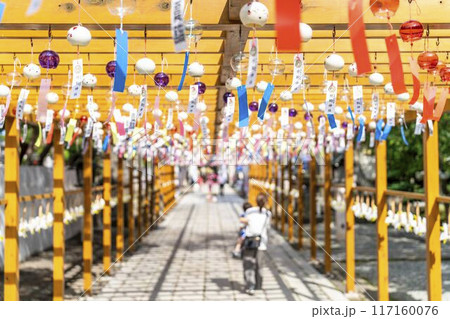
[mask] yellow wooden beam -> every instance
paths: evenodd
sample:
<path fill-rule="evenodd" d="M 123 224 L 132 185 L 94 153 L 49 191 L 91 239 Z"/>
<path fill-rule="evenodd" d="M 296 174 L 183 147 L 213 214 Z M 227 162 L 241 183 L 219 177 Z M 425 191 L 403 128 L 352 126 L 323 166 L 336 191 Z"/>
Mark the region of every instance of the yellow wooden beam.
<path fill-rule="evenodd" d="M 103 269 L 105 273 L 109 274 L 111 265 L 111 246 L 112 242 L 111 225 L 111 202 L 110 204 L 111 196 L 111 155 L 110 151 L 104 152 L 103 165 L 103 198 L 105 202 L 105 205 L 103 209 Z"/>
<path fill-rule="evenodd" d="M 378 301 L 389 301 L 389 278 L 388 255 L 388 232 L 387 225 L 385 221 L 387 216 L 386 196 L 387 184 L 387 161 L 386 152 L 387 146 L 385 141 L 381 141 L 376 143 L 376 194 L 377 212 L 378 216 L 377 221 L 377 250 L 378 262 L 377 266 L 378 270 Z"/>
<path fill-rule="evenodd" d="M 53 141 L 54 153 L 53 176 L 53 194 L 54 198 L 53 205 L 53 301 L 60 301 L 64 300 L 64 289 L 65 285 L 64 272 L 65 242 L 64 221 L 65 202 L 64 191 L 64 144 L 59 144 L 61 132 L 55 123 Z"/>
<path fill-rule="evenodd" d="M 19 294 L 19 239 L 18 235 L 19 219 L 19 196 L 20 174 L 19 149 L 19 135 L 17 129 L 15 117 L 7 116 L 5 122 L 5 152 L 4 156 L 5 162 L 5 199 L 7 202 L 5 209 L 5 228 L 4 257 L 4 297 L 5 301 L 17 301 L 20 299 Z"/>
<path fill-rule="evenodd" d="M 353 204 L 353 197 L 354 167 L 354 159 L 353 142 L 348 140 L 347 144 L 347 148 L 345 152 L 345 191 L 346 213 L 346 292 L 355 292 L 355 237 L 354 228 L 355 220 L 352 208 Z"/>
<path fill-rule="evenodd" d="M 424 148 L 424 171 L 425 173 L 424 180 L 426 203 L 426 217 L 427 223 L 426 242 L 427 252 L 426 250 L 427 270 L 427 281 L 428 299 L 431 301 L 440 301 L 442 298 L 442 286 L 440 232 L 440 217 L 437 199 L 439 195 L 439 152 L 438 129 L 438 123 L 436 120 L 433 125 L 433 135 L 430 134 L 429 128 L 427 128 L 423 138 Z"/>
<path fill-rule="evenodd" d="M 92 140 L 86 139 L 85 143 L 87 143 L 85 152 L 83 156 L 83 177 L 84 203 L 83 226 L 83 268 L 84 290 L 89 296 L 92 292 L 91 288 L 92 284 L 92 261 L 93 255 L 92 242 L 93 238 L 91 206 L 92 196 L 92 180 L 93 182 L 92 173 Z"/>

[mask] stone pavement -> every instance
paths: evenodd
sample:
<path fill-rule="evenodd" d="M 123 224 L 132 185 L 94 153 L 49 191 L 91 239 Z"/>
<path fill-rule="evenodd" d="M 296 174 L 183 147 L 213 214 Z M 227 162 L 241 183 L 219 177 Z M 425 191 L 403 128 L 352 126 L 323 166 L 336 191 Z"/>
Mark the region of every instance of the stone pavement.
<path fill-rule="evenodd" d="M 263 290 L 259 291 L 253 296 L 249 296 L 243 292 L 244 288 L 242 261 L 233 259 L 231 254 L 236 238 L 238 226 L 238 215 L 241 211 L 242 200 L 229 189 L 225 196 L 214 202 L 207 201 L 206 196 L 200 192 L 190 193 L 181 198 L 176 207 L 172 209 L 158 228 L 145 237 L 134 254 L 120 264 L 116 265 L 112 276 L 104 276 L 96 284 L 102 287 L 99 293 L 85 299 L 92 300 L 216 300 L 345 300 L 345 296 L 326 278 L 315 270 L 300 253 L 295 251 L 282 237 L 271 231 L 268 254 L 268 266 L 264 271 Z"/>

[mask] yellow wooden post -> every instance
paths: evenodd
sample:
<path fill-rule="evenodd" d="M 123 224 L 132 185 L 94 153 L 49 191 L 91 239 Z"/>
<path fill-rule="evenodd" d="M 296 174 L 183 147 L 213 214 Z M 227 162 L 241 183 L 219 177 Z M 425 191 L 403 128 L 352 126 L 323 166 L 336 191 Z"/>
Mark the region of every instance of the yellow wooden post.
<path fill-rule="evenodd" d="M 53 177 L 53 194 L 54 198 L 53 207 L 53 283 L 53 301 L 60 301 L 64 300 L 64 289 L 65 285 L 64 276 L 64 264 L 65 246 L 64 223 L 65 200 L 64 195 L 64 145 L 59 143 L 61 131 L 55 126 L 53 140 L 54 154 Z"/>
<path fill-rule="evenodd" d="M 19 301 L 19 240 L 18 236 L 19 216 L 19 189 L 20 181 L 19 142 L 19 137 L 16 125 L 15 117 L 7 116 L 5 120 L 5 151 L 4 155 L 5 165 L 5 199 L 7 202 L 5 209 L 5 223 L 4 262 L 4 301 Z"/>
<path fill-rule="evenodd" d="M 388 229 L 385 221 L 387 216 L 386 196 L 387 184 L 387 173 L 386 142 L 381 141 L 376 143 L 376 201 L 378 218 L 377 219 L 377 241 L 378 253 L 377 251 L 378 261 L 377 265 L 378 269 L 378 301 L 389 301 L 389 290 L 388 283 L 389 285 L 388 264 Z"/>
<path fill-rule="evenodd" d="M 155 157 L 154 164 L 154 215 L 153 217 L 156 224 L 159 219 L 160 211 L 160 194 L 161 190 L 160 185 L 161 185 L 160 170 L 157 159 Z"/>
<path fill-rule="evenodd" d="M 128 207 L 128 248 L 132 247 L 134 240 L 135 227 L 134 210 L 134 176 L 134 161 L 131 157 L 129 160 L 129 193 L 130 197 Z M 133 250 L 133 248 L 130 249 Z"/>
<path fill-rule="evenodd" d="M 150 225 L 149 218 L 150 207 L 149 188 L 149 180 L 148 163 L 148 159 L 146 156 L 144 164 L 145 174 L 145 193 L 144 220 L 144 231 L 148 230 Z"/>
<path fill-rule="evenodd" d="M 427 250 L 426 254 L 427 264 L 427 277 L 428 299 L 431 301 L 440 301 L 442 298 L 442 284 L 441 261 L 440 230 L 440 220 L 439 209 L 437 199 L 439 195 L 439 154 L 438 131 L 438 122 L 435 121 L 433 127 L 433 135 L 430 135 L 429 129 L 427 128 L 423 138 L 424 148 L 424 170 L 425 174 L 424 178 L 426 210 L 427 229 L 426 236 L 426 244 Z"/>
<path fill-rule="evenodd" d="M 143 167 L 142 166 L 142 162 L 141 158 L 138 157 L 138 194 L 137 198 L 138 202 L 138 206 L 137 227 L 137 235 L 142 241 L 142 237 L 140 237 L 142 234 L 142 207 L 143 209 L 142 200 L 142 171 Z"/>
<path fill-rule="evenodd" d="M 111 265 L 111 243 L 112 239 L 111 228 L 111 206 L 110 202 L 111 198 L 111 155 L 109 151 L 104 153 L 103 166 L 103 196 L 105 203 L 103 210 L 103 269 L 107 274 L 111 273 L 109 269 Z"/>
<path fill-rule="evenodd" d="M 118 161 L 118 166 L 117 189 L 117 213 L 116 236 L 116 259 L 120 261 L 123 259 L 122 256 L 124 249 L 124 207 L 123 196 L 124 192 L 123 173 L 123 158 L 119 156 Z"/>
<path fill-rule="evenodd" d="M 289 160 L 288 166 L 289 186 L 288 204 L 288 241 L 292 243 L 294 236 L 294 227 L 293 212 L 294 206 L 292 194 L 293 188 L 293 175 L 292 173 L 293 169 L 293 165 L 291 160 Z"/>
<path fill-rule="evenodd" d="M 354 292 L 355 288 L 355 241 L 354 226 L 355 222 L 354 218 L 354 214 L 352 210 L 353 202 L 353 193 L 354 171 L 354 163 L 353 142 L 348 140 L 347 144 L 347 148 L 345 152 L 345 191 L 346 213 L 346 283 L 346 292 Z"/>
<path fill-rule="evenodd" d="M 83 157 L 83 175 L 84 203 L 83 226 L 83 268 L 84 290 L 87 294 L 91 294 L 92 276 L 92 260 L 93 256 L 92 243 L 92 216 L 91 212 L 92 190 L 92 140 L 86 139 L 87 147 L 86 151 Z"/>
<path fill-rule="evenodd" d="M 310 234 L 311 238 L 310 243 L 310 256 L 311 260 L 316 260 L 317 256 L 316 233 L 316 159 L 313 157 L 309 163 L 310 165 L 310 204 Z"/>
<path fill-rule="evenodd" d="M 156 161 L 152 160 L 151 165 L 151 175 L 150 194 L 150 226 L 151 224 L 152 226 L 155 221 L 155 203 L 156 199 L 155 192 L 155 184 L 156 186 L 155 179 L 156 169 L 155 162 Z"/>
<path fill-rule="evenodd" d="M 281 209 L 280 214 L 281 212 L 281 217 L 279 221 L 281 222 L 280 233 L 281 231 L 282 236 L 284 236 L 285 232 L 286 214 L 285 211 L 286 211 L 285 202 L 285 179 L 284 181 L 286 165 L 284 165 L 281 161 L 281 170 L 280 168 L 281 173 L 280 188 L 280 201 Z"/>
<path fill-rule="evenodd" d="M 298 228 L 298 249 L 301 249 L 303 246 L 303 218 L 304 214 L 303 195 L 303 164 L 304 163 L 300 162 L 297 167 L 298 171 L 297 175 L 298 177 L 298 195 L 297 204 L 298 214 L 297 218 Z"/>
<path fill-rule="evenodd" d="M 324 189 L 324 214 L 325 242 L 324 267 L 325 273 L 331 273 L 331 222 L 332 218 L 331 205 L 331 182 L 332 178 L 331 157 L 331 153 L 326 152 L 325 156 Z"/>
<path fill-rule="evenodd" d="M 273 178 L 273 174 L 272 170 L 273 168 L 272 163 L 270 160 L 267 164 L 267 182 L 269 186 L 267 190 L 268 194 L 269 194 L 268 199 L 268 204 L 269 210 L 273 211 L 273 200 L 272 196 L 273 196 L 272 188 Z"/>
<path fill-rule="evenodd" d="M 275 159 L 273 163 L 274 163 L 274 181 L 275 185 L 273 194 L 274 200 L 274 205 L 273 210 L 274 218 L 273 220 L 274 226 L 277 230 L 278 228 L 278 223 L 279 215 L 278 217 L 279 207 L 278 197 L 279 191 L 278 192 L 279 184 L 279 165 L 277 160 Z"/>

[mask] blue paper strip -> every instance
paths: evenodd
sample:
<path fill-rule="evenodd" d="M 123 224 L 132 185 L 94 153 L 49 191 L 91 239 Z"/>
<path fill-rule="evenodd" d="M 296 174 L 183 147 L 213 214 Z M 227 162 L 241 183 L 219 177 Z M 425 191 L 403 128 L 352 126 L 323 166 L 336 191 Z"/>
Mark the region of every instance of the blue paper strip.
<path fill-rule="evenodd" d="M 5 7 L 5 3 L 1 2 L 0 3 L 0 24 L 2 20 Z"/>
<path fill-rule="evenodd" d="M 108 148 L 109 144 L 110 135 L 106 135 L 106 136 L 103 142 L 103 152 L 106 152 Z"/>
<path fill-rule="evenodd" d="M 116 41 L 117 49 L 116 47 L 117 55 L 117 59 L 116 57 L 117 62 L 115 71 L 113 91 L 116 92 L 124 92 L 125 88 L 125 84 L 127 75 L 128 59 L 128 33 L 119 29 L 116 29 Z"/>
<path fill-rule="evenodd" d="M 377 123 L 376 128 L 376 135 L 375 137 L 376 141 L 380 141 L 382 133 L 383 133 L 382 127 L 384 123 L 383 120 L 380 119 Z"/>
<path fill-rule="evenodd" d="M 183 70 L 182 76 L 178 87 L 178 91 L 181 91 L 183 87 L 187 70 L 189 62 L 190 51 L 186 51 L 185 54 L 185 58 Z"/>
<path fill-rule="evenodd" d="M 386 124 L 385 128 L 384 128 L 382 136 L 379 138 L 382 140 L 386 140 L 391 131 L 392 127 L 393 126 L 391 126 L 387 124 Z"/>
<path fill-rule="evenodd" d="M 337 127 L 335 120 L 334 114 L 327 114 L 328 119 L 329 123 L 331 129 L 333 129 Z"/>
<path fill-rule="evenodd" d="M 360 123 L 358 133 L 356 139 L 357 142 L 360 142 L 361 141 L 364 129 L 365 123 L 364 119 L 360 117 L 359 121 Z"/>
<path fill-rule="evenodd" d="M 260 107 L 259 106 L 258 116 L 259 120 L 263 121 L 267 106 L 274 89 L 274 85 L 271 83 L 269 83 L 263 95 L 263 96 Z"/>
<path fill-rule="evenodd" d="M 242 85 L 237 88 L 239 103 L 239 126 L 240 128 L 244 127 L 248 127 L 249 123 L 249 118 L 248 103 L 246 86 Z"/>
<path fill-rule="evenodd" d="M 355 126 L 355 122 L 352 110 L 350 106 L 348 106 L 348 112 L 350 113 L 351 119 L 353 123 L 354 128 Z"/>
<path fill-rule="evenodd" d="M 405 145 L 408 146 L 409 146 L 409 144 L 406 138 L 403 125 L 400 127 L 402 139 Z"/>

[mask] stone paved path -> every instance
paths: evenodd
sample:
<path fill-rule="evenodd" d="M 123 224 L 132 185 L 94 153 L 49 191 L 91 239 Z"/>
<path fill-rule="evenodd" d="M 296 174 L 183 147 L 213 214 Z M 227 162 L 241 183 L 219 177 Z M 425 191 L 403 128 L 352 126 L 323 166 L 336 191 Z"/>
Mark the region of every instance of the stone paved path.
<path fill-rule="evenodd" d="M 338 290 L 332 283 L 308 264 L 302 255 L 293 249 L 276 232 L 271 232 L 268 254 L 268 267 L 265 268 L 263 290 L 250 297 L 243 292 L 244 288 L 241 260 L 232 259 L 230 253 L 234 245 L 238 224 L 238 215 L 241 210 L 242 200 L 230 191 L 216 202 L 208 202 L 202 193 L 191 193 L 184 196 L 161 224 L 144 239 L 135 253 L 115 268 L 113 276 L 100 278 L 102 288 L 98 294 L 85 299 L 90 300 L 270 300 L 345 300 L 344 294 Z"/>

